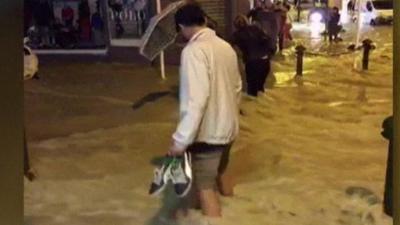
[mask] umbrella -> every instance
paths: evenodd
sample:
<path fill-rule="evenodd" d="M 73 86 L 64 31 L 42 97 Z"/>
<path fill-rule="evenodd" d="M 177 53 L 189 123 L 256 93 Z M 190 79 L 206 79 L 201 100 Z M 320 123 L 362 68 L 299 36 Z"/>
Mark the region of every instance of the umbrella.
<path fill-rule="evenodd" d="M 148 59 L 153 60 L 164 50 L 171 44 L 175 41 L 177 34 L 174 16 L 175 12 L 186 2 L 183 0 L 181 1 L 177 1 L 170 4 L 158 14 L 151 19 L 149 25 L 144 34 L 141 40 L 140 53 Z"/>

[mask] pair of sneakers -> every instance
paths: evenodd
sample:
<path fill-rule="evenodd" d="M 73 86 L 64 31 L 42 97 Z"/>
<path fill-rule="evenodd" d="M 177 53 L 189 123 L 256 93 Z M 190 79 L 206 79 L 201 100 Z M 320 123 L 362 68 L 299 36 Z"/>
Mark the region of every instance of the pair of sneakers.
<path fill-rule="evenodd" d="M 167 156 L 164 161 L 162 166 L 160 168 L 156 168 L 154 172 L 154 178 L 152 183 L 150 187 L 149 194 L 155 196 L 160 194 L 165 188 L 170 180 L 174 186 L 174 189 L 178 197 L 183 197 L 187 195 L 190 189 L 192 184 L 192 180 L 191 159 L 190 153 L 186 152 L 182 156 L 176 157 L 171 157 Z"/>

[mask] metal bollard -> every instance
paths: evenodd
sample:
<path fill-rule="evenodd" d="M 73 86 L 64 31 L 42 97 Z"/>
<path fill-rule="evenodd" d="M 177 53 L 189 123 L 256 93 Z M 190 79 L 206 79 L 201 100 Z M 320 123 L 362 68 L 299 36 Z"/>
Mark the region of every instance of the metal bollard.
<path fill-rule="evenodd" d="M 296 46 L 296 51 L 297 59 L 296 72 L 296 76 L 302 76 L 303 74 L 303 59 L 304 53 L 306 49 L 303 45 L 299 44 L 301 45 Z"/>
<path fill-rule="evenodd" d="M 381 132 L 382 136 L 388 140 L 389 141 L 388 152 L 386 171 L 385 183 L 384 196 L 383 207 L 384 205 L 384 212 L 389 216 L 393 217 L 393 144 L 394 140 L 393 127 L 393 116 L 389 116 L 391 117 L 386 118 L 383 123 L 382 125 L 383 131 Z"/>
<path fill-rule="evenodd" d="M 362 43 L 363 51 L 362 66 L 363 70 L 368 70 L 369 61 L 369 57 L 370 51 L 374 49 L 375 48 L 372 43 L 374 43 L 369 39 L 365 39 Z"/>

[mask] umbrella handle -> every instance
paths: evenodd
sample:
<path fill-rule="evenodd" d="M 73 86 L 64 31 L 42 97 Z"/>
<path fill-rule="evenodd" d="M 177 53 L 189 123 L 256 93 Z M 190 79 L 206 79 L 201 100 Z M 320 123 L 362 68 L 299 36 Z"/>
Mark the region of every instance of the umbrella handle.
<path fill-rule="evenodd" d="M 165 62 L 164 55 L 164 51 L 161 51 L 160 56 L 160 62 L 161 76 L 163 80 L 166 80 L 165 69 Z"/>

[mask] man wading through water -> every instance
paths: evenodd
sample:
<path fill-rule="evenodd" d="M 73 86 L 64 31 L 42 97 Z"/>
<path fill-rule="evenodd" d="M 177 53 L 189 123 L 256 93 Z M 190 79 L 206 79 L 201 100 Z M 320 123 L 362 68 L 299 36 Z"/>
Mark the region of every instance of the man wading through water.
<path fill-rule="evenodd" d="M 272 39 L 268 36 L 257 26 L 253 25 L 249 25 L 247 18 L 243 15 L 240 15 L 235 18 L 234 24 L 236 29 L 232 36 L 231 42 L 233 46 L 238 46 L 243 55 L 243 60 L 245 64 L 245 68 L 247 85 L 247 91 L 248 95 L 257 97 L 258 92 L 265 92 L 264 86 L 267 76 L 270 71 L 270 60 L 276 51 L 276 45 L 274 45 Z"/>
<path fill-rule="evenodd" d="M 242 86 L 237 57 L 236 53 L 230 45 L 216 35 L 215 31 L 208 28 L 205 14 L 198 4 L 185 4 L 176 12 L 175 17 L 177 29 L 185 38 L 189 40 L 181 55 L 180 82 L 180 121 L 176 131 L 173 135 L 173 139 L 168 154 L 174 156 L 182 155 L 186 150 L 192 154 L 193 188 L 192 202 L 199 205 L 204 215 L 211 217 L 221 217 L 221 209 L 218 197 L 218 190 L 224 195 L 233 195 L 233 189 L 224 175 L 225 170 L 228 164 L 229 150 L 239 131 L 239 104 Z"/>

